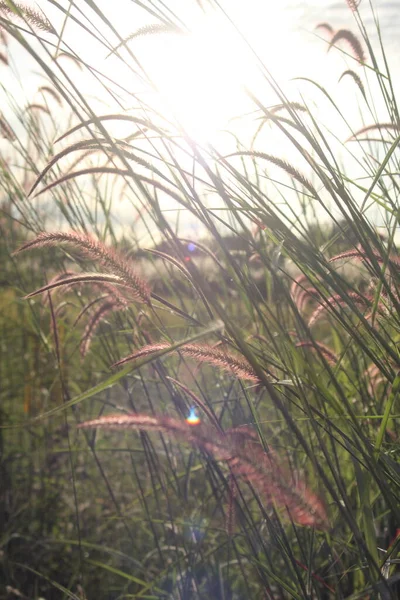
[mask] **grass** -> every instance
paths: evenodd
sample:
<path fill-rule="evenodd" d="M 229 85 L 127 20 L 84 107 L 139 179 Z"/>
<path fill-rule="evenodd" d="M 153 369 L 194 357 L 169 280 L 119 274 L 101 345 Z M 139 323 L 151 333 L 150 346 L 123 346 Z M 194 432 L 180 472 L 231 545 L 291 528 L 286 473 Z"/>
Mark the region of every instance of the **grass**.
<path fill-rule="evenodd" d="M 1 257 L 0 560 L 0 598 L 84 598 L 341 599 L 396 599 L 399 595 L 399 353 L 399 259 L 397 254 L 399 113 L 374 7 L 369 6 L 376 31 L 368 31 L 356 2 L 347 2 L 354 15 L 354 31 L 318 24 L 328 36 L 326 50 L 344 54 L 348 84 L 353 82 L 363 126 L 352 126 L 342 105 L 316 81 L 306 80 L 317 100 L 289 98 L 262 64 L 264 83 L 275 93 L 275 103 L 266 105 L 257 90 L 246 90 L 253 112 L 247 118 L 251 141 L 234 133 L 231 151 L 193 140 L 182 125 L 125 86 L 83 62 L 64 36 L 69 20 L 151 88 L 155 85 L 135 56 L 136 38 L 185 30 L 180 16 L 163 6 L 146 5 L 153 22 L 128 36 L 119 32 L 95 4 L 86 1 L 85 8 L 53 6 L 65 24 L 59 29 L 40 13 L 8 2 L 0 4 L 5 68 L 19 81 L 11 51 L 19 47 L 43 75 L 35 97 L 25 107 L 4 90 L 9 106 L 1 126 Z M 115 99 L 119 110 L 104 112 L 83 90 L 81 69 Z M 179 223 L 168 218 L 167 202 L 195 220 L 205 233 L 201 240 L 180 236 Z M 283 142 L 273 154 L 264 150 L 267 129 Z M 348 131 L 347 142 L 338 139 L 330 128 L 331 116 Z M 318 99 L 330 104 L 329 118 L 318 110 Z M 370 215 L 380 213 L 380 230 Z"/>

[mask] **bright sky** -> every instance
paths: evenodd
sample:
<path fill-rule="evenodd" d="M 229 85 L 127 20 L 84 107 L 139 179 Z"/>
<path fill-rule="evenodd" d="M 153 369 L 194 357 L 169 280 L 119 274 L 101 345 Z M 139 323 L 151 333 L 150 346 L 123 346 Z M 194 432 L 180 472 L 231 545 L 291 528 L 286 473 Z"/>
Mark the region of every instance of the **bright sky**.
<path fill-rule="evenodd" d="M 163 112 L 167 107 L 195 139 L 204 141 L 226 125 L 229 118 L 239 115 L 250 106 L 243 92 L 243 85 L 262 95 L 266 104 L 275 100 L 260 75 L 258 56 L 280 84 L 288 85 L 289 78 L 299 74 L 316 79 L 324 86 L 326 70 L 330 70 L 339 56 L 326 56 L 324 44 L 313 33 L 315 25 L 326 14 L 322 10 L 323 0 L 318 1 L 313 17 L 307 16 L 313 3 L 298 3 L 288 8 L 289 1 L 272 2 L 263 0 L 223 0 L 219 3 L 199 0 L 178 0 L 164 4 L 159 2 L 143 3 L 149 7 L 154 6 L 174 22 L 182 21 L 189 35 L 161 34 L 144 36 L 133 39 L 129 44 L 129 49 L 139 60 L 159 90 Z M 134 64 L 125 48 L 120 51 L 121 59 L 115 56 L 107 58 L 107 49 L 79 31 L 70 18 L 66 24 L 64 38 L 81 57 L 120 84 L 134 91 L 148 100 L 150 89 L 133 76 L 124 62 Z M 126 37 L 145 25 L 160 23 L 160 19 L 139 8 L 132 0 L 101 0 L 96 3 L 122 36 Z M 112 44 L 117 45 L 119 39 L 110 37 L 109 29 L 93 17 L 93 12 L 80 3 L 92 20 L 107 36 Z M 40 4 L 50 17 L 54 19 L 58 30 L 61 26 L 59 15 L 45 0 L 41 0 Z M 107 99 L 92 81 L 86 81 L 93 95 L 99 94 L 102 100 Z M 64 6 L 68 9 L 69 2 L 64 0 Z M 347 20 L 351 24 L 352 18 L 350 13 Z"/>
<path fill-rule="evenodd" d="M 300 100 L 299 94 L 313 98 L 311 87 L 303 82 L 294 82 L 290 79 L 297 76 L 312 78 L 334 94 L 341 90 L 346 91 L 346 80 L 338 86 L 338 78 L 345 68 L 358 68 L 357 64 L 337 51 L 326 53 L 326 37 L 322 31 L 315 31 L 316 24 L 326 20 L 336 29 L 346 27 L 355 30 L 354 18 L 345 1 L 310 0 L 306 2 L 294 0 L 282 0 L 275 2 L 268 0 L 186 0 L 144 0 L 143 5 L 153 10 L 153 15 L 139 6 L 134 0 L 97 0 L 96 4 L 122 36 L 126 37 L 144 26 L 161 23 L 160 13 L 190 32 L 186 35 L 161 34 L 138 37 L 129 42 L 129 49 L 140 62 L 159 90 L 158 96 L 129 69 L 135 65 L 127 50 L 122 48 L 119 54 L 107 58 L 108 50 L 75 25 L 72 19 L 60 19 L 60 12 L 46 0 L 38 0 L 38 4 L 53 22 L 59 33 L 65 24 L 63 39 L 85 61 L 145 101 L 159 108 L 164 114 L 173 115 L 197 141 L 204 142 L 213 138 L 218 130 L 227 127 L 230 119 L 253 109 L 242 88 L 248 87 L 268 105 L 277 101 L 261 74 L 259 58 L 292 100 Z M 83 13 L 73 8 L 71 13 L 88 26 L 89 30 L 100 37 L 105 34 L 109 43 L 116 46 L 118 39 L 83 1 L 76 4 Z M 95 79 L 75 71 L 74 76 L 79 86 L 95 105 L 97 97 L 100 109 L 108 103 L 117 107 Z M 30 84 L 34 85 L 38 78 L 29 70 L 29 61 L 19 61 L 18 68 L 23 70 L 25 65 L 24 86 L 27 96 L 31 97 Z M 395 20 L 399 24 L 399 11 L 394 11 L 392 19 L 387 19 L 388 10 L 383 11 L 385 28 L 392 31 Z M 127 109 L 134 104 L 132 98 L 125 97 L 122 102 Z M 71 0 L 61 0 L 61 5 L 69 9 Z M 18 49 L 14 56 L 16 60 L 23 54 Z M 372 21 L 366 9 L 366 21 Z M 7 86 L 11 84 L 4 73 Z M 47 36 L 53 42 L 55 36 Z"/>
<path fill-rule="evenodd" d="M 255 110 L 243 88 L 250 88 L 268 107 L 278 102 L 264 78 L 266 68 L 292 101 L 303 101 L 312 106 L 315 113 L 343 141 L 350 132 L 342 121 L 338 121 L 317 89 L 305 81 L 291 81 L 296 76 L 308 77 L 326 88 L 338 103 L 356 130 L 362 123 L 358 110 L 359 98 L 353 82 L 345 78 L 339 85 L 338 80 L 345 69 L 352 68 L 364 77 L 367 73 L 353 60 L 336 50 L 326 53 L 327 45 L 325 33 L 314 29 L 319 22 L 329 22 L 335 29 L 346 28 L 356 31 L 355 19 L 343 0 L 332 2 L 321 0 L 300 1 L 240 0 L 143 0 L 144 5 L 154 10 L 154 16 L 138 6 L 134 0 L 97 0 L 96 4 L 124 39 L 144 25 L 160 24 L 160 12 L 189 32 L 184 35 L 167 33 L 137 37 L 129 42 L 129 49 L 139 61 L 157 88 L 159 93 L 132 72 L 133 60 L 126 48 L 121 48 L 118 55 L 108 56 L 107 48 L 75 25 L 72 19 L 60 19 L 60 13 L 45 0 L 39 0 L 38 4 L 53 22 L 58 32 L 65 26 L 63 39 L 82 59 L 112 80 L 115 85 L 101 78 L 119 96 L 123 108 L 136 110 L 142 101 L 157 109 L 165 116 L 173 118 L 199 143 L 218 145 L 222 152 L 235 149 L 235 139 L 218 131 L 228 128 L 239 134 L 243 143 L 248 143 L 255 128 L 248 129 L 251 118 L 243 121 L 233 118 Z M 64 61 L 63 66 L 97 113 L 120 112 L 118 104 L 93 77 Z M 4 71 L 3 84 L 14 96 L 32 102 L 36 88 L 44 83 L 35 64 L 26 60 L 26 56 L 18 47 L 12 55 L 21 76 L 22 85 Z M 89 16 L 89 20 L 74 8 L 72 13 L 100 38 L 105 33 L 108 42 L 116 46 L 119 40 L 106 25 L 96 18 L 85 2 L 78 2 L 77 6 Z M 268 135 L 259 138 L 263 151 L 284 157 L 295 165 L 297 157 L 268 129 Z M 387 19 L 388 9 L 383 11 L 385 27 L 382 34 L 392 31 L 400 12 L 395 10 L 391 19 Z M 368 6 L 365 2 L 366 22 L 371 23 Z M 61 5 L 69 10 L 70 0 L 61 0 Z M 60 119 L 60 134 L 67 125 Z M 118 84 L 133 94 L 123 94 Z M 392 62 L 399 53 L 392 53 L 389 58 Z M 56 43 L 54 36 L 44 36 Z"/>

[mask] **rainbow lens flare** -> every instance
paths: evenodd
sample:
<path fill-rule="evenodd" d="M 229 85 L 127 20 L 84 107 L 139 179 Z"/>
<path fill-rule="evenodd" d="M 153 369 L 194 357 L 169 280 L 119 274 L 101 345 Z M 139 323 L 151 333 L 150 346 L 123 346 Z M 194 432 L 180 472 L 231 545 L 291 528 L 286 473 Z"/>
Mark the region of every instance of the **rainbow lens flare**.
<path fill-rule="evenodd" d="M 189 415 L 186 419 L 186 422 L 190 425 L 198 425 L 200 422 L 200 417 L 196 414 L 196 410 L 193 406 L 190 410 Z"/>

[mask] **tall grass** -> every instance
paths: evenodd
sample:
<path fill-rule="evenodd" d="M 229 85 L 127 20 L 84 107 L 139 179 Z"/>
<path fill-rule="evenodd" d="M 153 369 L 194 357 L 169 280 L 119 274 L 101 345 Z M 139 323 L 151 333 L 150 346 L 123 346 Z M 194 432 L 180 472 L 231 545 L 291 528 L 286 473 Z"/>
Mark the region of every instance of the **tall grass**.
<path fill-rule="evenodd" d="M 83 61 L 64 34 L 69 22 L 153 91 L 156 86 L 137 58 L 134 46 L 137 37 L 188 34 L 180 15 L 162 3 L 142 3 L 153 23 L 125 36 L 92 1 L 80 6 L 48 3 L 49 17 L 13 2 L 0 3 L 0 22 L 5 56 L 0 69 L 9 69 L 16 81 L 21 77 L 12 59 L 12 50 L 32 60 L 43 76 L 34 99 L 24 105 L 3 90 L 10 104 L 1 123 L 1 246 L 2 262 L 1 301 L 0 564 L 3 597 L 42 598 L 146 598 L 395 599 L 399 597 L 400 481 L 398 458 L 400 261 L 397 254 L 399 112 L 374 6 L 369 7 L 376 30 L 368 32 L 357 2 L 347 2 L 354 17 L 354 30 L 336 29 L 329 23 L 315 24 L 327 37 L 326 50 L 345 54 L 348 66 L 343 73 L 358 95 L 363 127 L 353 126 L 341 104 L 317 81 L 302 81 L 313 89 L 315 103 L 288 97 L 263 64 L 259 67 L 275 101 L 267 106 L 257 90 L 246 90 L 253 111 L 242 139 L 234 133 L 234 147 L 226 153 L 215 144 L 195 142 L 183 126 L 132 89 Z M 165 209 L 167 200 L 201 226 L 203 240 L 183 237 Z M 83 90 L 85 76 L 96 82 L 114 101 L 112 112 L 105 111 Z M 283 142 L 274 154 L 264 149 L 266 127 Z M 347 127 L 347 141 L 337 139 L 323 115 Z M 371 219 L 371 208 L 380 209 L 380 227 Z M 330 114 L 318 111 L 318 101 L 330 103 Z"/>

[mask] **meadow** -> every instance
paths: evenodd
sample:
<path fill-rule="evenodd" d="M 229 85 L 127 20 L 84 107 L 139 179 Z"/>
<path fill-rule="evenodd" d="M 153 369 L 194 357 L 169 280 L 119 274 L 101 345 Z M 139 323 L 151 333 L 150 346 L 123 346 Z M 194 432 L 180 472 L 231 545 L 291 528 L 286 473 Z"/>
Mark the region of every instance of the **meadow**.
<path fill-rule="evenodd" d="M 398 252 L 400 115 L 374 5 L 346 0 L 355 27 L 337 30 L 331 23 L 314 23 L 323 54 L 340 56 L 344 66 L 334 94 L 320 83 L 297 74 L 304 93 L 290 96 L 256 54 L 252 55 L 265 88 L 241 87 L 251 110 L 232 119 L 222 144 L 196 137 L 179 107 L 175 115 L 136 52 L 136 43 L 156 44 L 194 35 L 180 13 L 160 2 L 132 2 L 148 19 L 125 37 L 95 2 L 42 2 L 43 12 L 32 5 L 0 0 L 0 68 L 3 74 L 0 131 L 0 600 L 122 600 L 126 599 L 221 600 L 397 600 L 400 593 L 400 503 L 399 428 L 400 256 Z M 114 78 L 87 62 L 67 32 L 69 24 L 113 62 Z M 17 98 L 15 88 L 27 86 L 24 60 L 39 74 L 34 92 Z M 218 1 L 192 3 L 203 16 L 226 14 Z M 352 122 L 340 84 L 358 109 L 357 124 Z M 90 79 L 111 98 L 87 93 Z M 193 235 L 184 231 L 187 222 L 193 223 Z"/>

